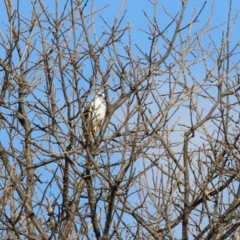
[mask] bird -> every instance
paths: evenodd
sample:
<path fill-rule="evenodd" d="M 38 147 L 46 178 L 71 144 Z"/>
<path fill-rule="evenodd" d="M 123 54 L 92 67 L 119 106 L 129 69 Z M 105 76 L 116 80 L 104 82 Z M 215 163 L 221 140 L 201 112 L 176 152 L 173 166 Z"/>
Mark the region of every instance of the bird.
<path fill-rule="evenodd" d="M 94 98 L 91 103 L 87 106 L 83 113 L 83 123 L 82 121 L 83 129 L 85 134 L 87 133 L 92 138 L 98 130 L 102 124 L 103 120 L 104 121 L 106 114 L 105 94 L 103 93 L 98 93 Z"/>

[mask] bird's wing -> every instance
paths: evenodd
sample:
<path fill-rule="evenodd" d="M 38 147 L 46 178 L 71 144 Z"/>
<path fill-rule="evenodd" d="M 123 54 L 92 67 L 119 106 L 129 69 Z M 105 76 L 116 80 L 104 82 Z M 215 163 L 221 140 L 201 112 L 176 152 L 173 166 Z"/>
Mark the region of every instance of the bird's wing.
<path fill-rule="evenodd" d="M 82 125 L 82 129 L 86 129 L 86 130 L 91 128 L 90 126 L 91 122 L 92 114 L 91 106 L 90 105 L 86 107 L 83 113 Z"/>

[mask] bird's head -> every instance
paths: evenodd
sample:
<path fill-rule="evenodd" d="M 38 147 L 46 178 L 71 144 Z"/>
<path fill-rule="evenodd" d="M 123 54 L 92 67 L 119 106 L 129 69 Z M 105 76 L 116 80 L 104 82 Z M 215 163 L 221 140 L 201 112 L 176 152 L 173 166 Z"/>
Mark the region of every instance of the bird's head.
<path fill-rule="evenodd" d="M 97 96 L 103 99 L 105 99 L 105 94 L 103 93 L 98 93 Z"/>

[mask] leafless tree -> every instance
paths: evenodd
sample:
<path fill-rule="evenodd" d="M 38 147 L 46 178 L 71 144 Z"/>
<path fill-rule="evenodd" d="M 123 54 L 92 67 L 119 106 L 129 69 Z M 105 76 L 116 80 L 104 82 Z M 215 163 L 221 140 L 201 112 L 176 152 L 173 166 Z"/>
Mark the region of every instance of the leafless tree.
<path fill-rule="evenodd" d="M 0 195 L 0 239 L 102 239 L 147 239 L 239 239 L 240 215 L 239 211 L 240 199 L 239 173 L 240 169 L 239 140 L 240 135 L 239 122 L 240 117 L 239 96 L 240 83 L 239 72 L 239 47 L 231 35 L 238 29 L 237 18 L 233 13 L 233 0 L 228 0 L 227 21 L 212 25 L 215 6 L 213 1 L 206 1 L 192 7 L 187 0 L 175 1 L 173 10 L 155 0 L 149 0 L 148 4 L 153 11 L 143 10 L 141 15 L 147 26 L 137 29 L 128 21 L 127 0 L 122 0 L 114 18 L 108 16 L 112 8 L 107 1 L 73 0 L 44 2 L 40 0 L 31 1 L 5 0 L 1 11 L 6 17 L 1 19 L 0 42 L 0 128 Z M 98 91 L 105 93 L 107 112 L 100 129 L 92 136 L 82 133 L 87 131 L 83 116 L 84 111 Z M 217 39 L 213 32 L 221 28 L 224 23 L 225 29 Z M 207 14 L 206 5 L 211 5 L 212 11 Z M 27 15 L 24 8 L 31 9 Z M 142 39 L 136 39 L 135 32 Z"/>

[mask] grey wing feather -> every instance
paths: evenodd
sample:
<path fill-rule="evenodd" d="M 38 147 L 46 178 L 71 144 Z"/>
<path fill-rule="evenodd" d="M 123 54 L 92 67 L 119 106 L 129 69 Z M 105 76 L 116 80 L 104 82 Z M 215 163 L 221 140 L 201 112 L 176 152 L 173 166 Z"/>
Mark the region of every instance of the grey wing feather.
<path fill-rule="evenodd" d="M 90 125 L 91 121 L 91 113 L 90 106 L 87 106 L 83 113 L 82 128 L 85 133 L 85 130 L 89 131 L 91 127 Z"/>

